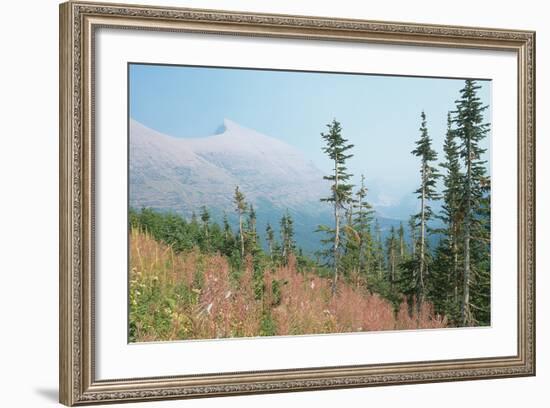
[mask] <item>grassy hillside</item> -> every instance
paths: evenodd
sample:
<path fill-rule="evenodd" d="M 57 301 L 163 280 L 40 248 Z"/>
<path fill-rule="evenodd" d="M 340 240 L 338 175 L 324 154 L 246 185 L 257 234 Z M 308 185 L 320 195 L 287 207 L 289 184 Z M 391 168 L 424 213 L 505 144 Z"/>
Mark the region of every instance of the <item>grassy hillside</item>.
<path fill-rule="evenodd" d="M 171 246 L 155 240 L 148 232 L 132 227 L 130 235 L 130 341 L 135 342 L 283 335 L 290 335 L 446 327 L 446 319 L 434 315 L 430 303 L 423 304 L 420 315 L 416 315 L 414 306 L 410 311 L 405 301 L 397 308 L 378 294 L 369 292 L 366 280 L 358 275 L 339 283 L 337 294 L 332 297 L 330 280 L 319 276 L 313 268 L 298 268 L 295 257 L 291 257 L 286 266 L 266 266 L 259 274 L 250 255 L 240 268 L 231 267 L 227 257 L 219 254 L 205 253 L 196 248 L 176 252 Z M 262 276 L 261 290 L 258 290 L 257 276 Z"/>

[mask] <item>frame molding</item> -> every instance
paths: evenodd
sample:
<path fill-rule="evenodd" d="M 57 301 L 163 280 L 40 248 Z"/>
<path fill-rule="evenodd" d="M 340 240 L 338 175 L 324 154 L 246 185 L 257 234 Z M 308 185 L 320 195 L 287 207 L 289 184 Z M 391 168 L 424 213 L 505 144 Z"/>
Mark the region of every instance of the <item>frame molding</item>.
<path fill-rule="evenodd" d="M 78 2 L 60 4 L 60 175 L 59 307 L 60 403 L 71 405 L 292 391 L 526 376 L 535 375 L 535 32 L 526 31 L 296 16 L 244 13 L 223 11 Z M 128 379 L 96 380 L 94 374 L 94 176 L 94 115 L 93 62 L 94 32 L 98 27 L 253 36 L 332 40 L 514 51 L 517 55 L 518 67 L 518 347 L 517 355 L 490 358 L 267 371 L 256 372 Z"/>

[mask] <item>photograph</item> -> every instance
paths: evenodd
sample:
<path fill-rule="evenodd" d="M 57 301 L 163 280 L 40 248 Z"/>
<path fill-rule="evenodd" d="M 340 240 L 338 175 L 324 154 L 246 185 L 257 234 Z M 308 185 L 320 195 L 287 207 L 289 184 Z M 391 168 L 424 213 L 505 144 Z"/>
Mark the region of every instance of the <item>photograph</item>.
<path fill-rule="evenodd" d="M 491 327 L 491 117 L 492 79 L 384 75 L 366 73 L 328 72 L 178 65 L 131 62 L 127 64 L 128 118 L 128 339 L 130 343 L 272 336 L 292 336 L 387 331 Z"/>

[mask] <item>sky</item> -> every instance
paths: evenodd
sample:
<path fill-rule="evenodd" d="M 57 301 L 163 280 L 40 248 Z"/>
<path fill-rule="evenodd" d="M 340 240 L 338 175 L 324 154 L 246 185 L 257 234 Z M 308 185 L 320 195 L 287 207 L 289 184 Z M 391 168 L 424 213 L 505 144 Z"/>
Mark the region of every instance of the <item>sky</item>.
<path fill-rule="evenodd" d="M 446 129 L 447 112 L 454 109 L 465 79 L 388 76 L 360 74 L 327 73 L 133 64 L 129 65 L 129 87 L 130 117 L 155 130 L 176 137 L 206 137 L 218 132 L 225 118 L 285 142 L 297 148 L 320 169 L 328 173 L 332 165 L 322 151 L 323 141 L 320 135 L 334 118 L 341 122 L 344 137 L 354 144 L 354 157 L 349 160 L 349 171 L 356 175 L 356 183 L 361 173 L 365 175 L 373 204 L 391 217 L 398 216 L 397 212 L 409 211 L 414 202 L 413 192 L 418 186 L 419 159 L 411 154 L 419 134 L 421 110 L 426 112 L 429 132 L 439 159 L 443 160 L 442 147 Z M 485 112 L 485 120 L 491 123 L 491 80 L 480 80 L 478 94 L 483 104 L 490 106 Z M 490 146 L 490 137 L 483 142 L 485 148 Z"/>

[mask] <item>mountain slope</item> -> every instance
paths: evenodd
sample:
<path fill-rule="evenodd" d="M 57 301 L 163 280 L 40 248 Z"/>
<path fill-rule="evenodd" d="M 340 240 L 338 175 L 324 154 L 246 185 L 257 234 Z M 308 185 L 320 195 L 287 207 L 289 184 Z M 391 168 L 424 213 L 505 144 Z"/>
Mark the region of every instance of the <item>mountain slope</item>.
<path fill-rule="evenodd" d="M 221 133 L 203 138 L 175 138 L 150 129 L 134 120 L 130 120 L 130 135 L 129 176 L 130 186 L 129 205 L 135 208 L 149 207 L 160 210 L 177 212 L 189 218 L 193 212 L 198 212 L 203 205 L 209 209 L 215 220 L 220 221 L 224 211 L 232 224 L 236 225 L 233 197 L 234 190 L 237 185 L 245 195 L 248 202 L 254 205 L 257 215 L 257 228 L 263 240 L 263 233 L 268 222 L 278 231 L 279 220 L 287 209 L 293 216 L 297 243 L 309 254 L 318 249 L 320 235 L 314 232 L 319 224 L 333 224 L 331 209 L 327 203 L 321 203 L 320 198 L 325 197 L 330 190 L 330 185 L 323 178 L 324 174 L 303 156 L 300 151 L 279 140 L 246 128 L 226 119 Z M 392 225 L 397 226 L 399 221 L 378 217 L 383 231 L 387 232 Z"/>
<path fill-rule="evenodd" d="M 232 210 L 232 194 L 237 184 L 249 201 L 258 206 L 267 203 L 272 207 L 283 211 L 287 208 L 292 211 L 308 207 L 309 211 L 319 212 L 319 198 L 327 192 L 326 183 L 322 180 L 323 174 L 303 157 L 301 153 L 292 147 L 278 140 L 240 126 L 226 119 L 223 133 L 203 138 L 178 139 L 156 132 L 131 119 L 130 128 L 130 205 L 137 207 L 148 206 L 159 208 L 174 209 L 188 215 L 202 205 Z"/>
<path fill-rule="evenodd" d="M 237 181 L 228 173 L 197 155 L 187 146 L 179 140 L 165 135 L 148 128 L 132 120 L 130 126 L 130 150 L 129 157 L 130 205 L 134 207 L 152 207 L 162 209 L 169 209 L 188 214 L 201 200 L 209 199 L 205 195 L 205 191 L 210 191 L 213 196 L 216 192 L 225 190 L 225 186 L 233 184 Z M 209 190 L 204 189 L 208 184 Z"/>

